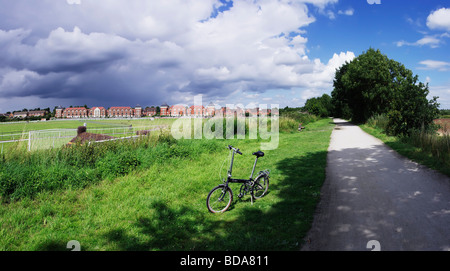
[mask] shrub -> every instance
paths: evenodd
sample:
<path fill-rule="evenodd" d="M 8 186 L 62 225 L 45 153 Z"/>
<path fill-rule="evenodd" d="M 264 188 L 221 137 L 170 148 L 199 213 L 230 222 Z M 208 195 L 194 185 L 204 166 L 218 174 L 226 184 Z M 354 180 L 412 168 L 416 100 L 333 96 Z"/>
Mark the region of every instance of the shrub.
<path fill-rule="evenodd" d="M 141 164 L 141 163 L 137 158 L 133 152 L 129 151 L 125 151 L 121 152 L 108 152 L 105 156 L 101 158 L 96 161 L 96 167 L 100 174 L 103 178 L 116 177 L 125 175 L 133 170 Z"/>

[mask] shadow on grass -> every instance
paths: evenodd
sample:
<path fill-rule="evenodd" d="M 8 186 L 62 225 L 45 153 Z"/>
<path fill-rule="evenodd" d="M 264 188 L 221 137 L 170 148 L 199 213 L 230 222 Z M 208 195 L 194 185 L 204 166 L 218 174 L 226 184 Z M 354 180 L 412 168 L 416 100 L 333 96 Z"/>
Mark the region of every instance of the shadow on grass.
<path fill-rule="evenodd" d="M 239 210 L 241 214 L 231 221 L 221 218 L 237 210 L 233 209 L 219 215 L 210 214 L 205 207 L 201 212 L 187 205 L 177 209 L 171 208 L 164 202 L 156 202 L 151 206 L 155 213 L 151 216 L 139 218 L 134 224 L 139 230 L 138 234 L 131 234 L 125 229 L 118 228 L 110 231 L 104 236 L 108 242 L 115 244 L 118 250 L 216 250 L 220 251 L 227 250 L 239 251 L 250 250 L 300 250 L 302 240 L 311 226 L 316 205 L 319 200 L 321 187 L 325 178 L 325 171 L 327 152 L 317 152 L 283 159 L 276 163 L 276 169 L 272 169 L 271 183 L 269 189 L 270 193 L 262 199 L 256 201 L 253 206 Z M 240 203 L 235 194 L 235 205 L 250 204 L 244 201 Z"/>

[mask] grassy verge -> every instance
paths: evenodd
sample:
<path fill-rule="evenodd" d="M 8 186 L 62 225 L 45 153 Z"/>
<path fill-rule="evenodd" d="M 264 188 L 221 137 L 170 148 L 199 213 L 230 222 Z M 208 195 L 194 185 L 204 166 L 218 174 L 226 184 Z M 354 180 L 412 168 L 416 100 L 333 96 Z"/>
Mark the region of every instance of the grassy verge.
<path fill-rule="evenodd" d="M 218 215 L 208 213 L 205 202 L 208 192 L 221 182 L 218 175 L 225 176 L 229 154 L 225 147 L 229 144 L 240 148 L 244 155 L 235 157 L 233 176 L 245 178 L 250 174 L 254 159 L 251 153 L 259 149 L 261 140 L 182 140 L 175 142 L 166 142 L 145 148 L 136 148 L 133 153 L 140 162 L 129 172 L 115 175 L 114 168 L 109 168 L 116 156 L 106 156 L 102 171 L 105 177 L 94 185 L 83 186 L 83 190 L 72 185 L 62 189 L 38 191 L 33 197 L 25 197 L 0 205 L 0 250 L 64 250 L 69 239 L 80 241 L 82 250 L 297 250 L 310 227 L 322 184 L 324 180 L 327 150 L 333 125 L 327 119 L 309 123 L 304 132 L 280 133 L 279 148 L 265 152 L 265 156 L 258 161 L 257 170 L 271 169 L 269 193 L 252 205 L 248 196 L 238 201 L 237 196 L 228 212 Z M 236 184 L 232 186 L 236 196 L 240 186 Z"/>
<path fill-rule="evenodd" d="M 438 171 L 450 177 L 450 161 L 444 157 L 437 157 L 433 154 L 431 150 L 427 150 L 423 148 L 415 146 L 406 140 L 402 140 L 398 137 L 386 135 L 381 128 L 371 126 L 367 124 L 359 125 L 363 130 L 372 135 L 383 141 L 387 145 L 389 146 L 400 154 L 416 162 Z M 448 156 L 448 154 L 443 154 Z"/>

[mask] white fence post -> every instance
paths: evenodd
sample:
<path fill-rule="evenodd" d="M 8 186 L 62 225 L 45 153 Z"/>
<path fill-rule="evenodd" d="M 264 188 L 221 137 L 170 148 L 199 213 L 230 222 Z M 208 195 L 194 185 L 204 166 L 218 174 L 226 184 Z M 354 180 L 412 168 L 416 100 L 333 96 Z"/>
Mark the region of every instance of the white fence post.
<path fill-rule="evenodd" d="M 28 140 L 28 151 L 31 151 L 31 131 L 29 131 Z"/>

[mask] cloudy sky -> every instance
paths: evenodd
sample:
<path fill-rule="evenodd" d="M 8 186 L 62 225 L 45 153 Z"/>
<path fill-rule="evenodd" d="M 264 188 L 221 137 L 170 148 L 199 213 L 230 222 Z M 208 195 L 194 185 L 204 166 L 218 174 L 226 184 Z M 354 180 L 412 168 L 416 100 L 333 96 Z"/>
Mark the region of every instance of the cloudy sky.
<path fill-rule="evenodd" d="M 389 0 L 122 0 L 0 0 L 0 113 L 27 108 L 79 105 L 98 106 L 145 106 L 167 104 L 192 104 L 195 95 L 201 94 L 204 104 L 212 102 L 223 106 L 227 104 L 277 104 L 290 107 L 303 106 L 306 99 L 331 92 L 335 69 L 371 47 L 402 63 L 418 75 L 420 81 L 429 83 L 432 96 L 440 96 L 441 108 L 450 108 L 450 3 L 446 0 L 411 1 Z"/>

